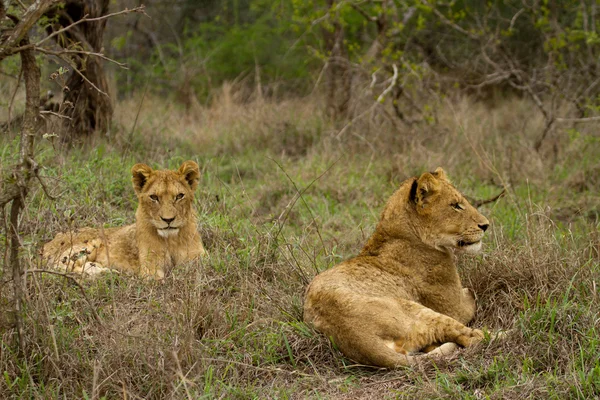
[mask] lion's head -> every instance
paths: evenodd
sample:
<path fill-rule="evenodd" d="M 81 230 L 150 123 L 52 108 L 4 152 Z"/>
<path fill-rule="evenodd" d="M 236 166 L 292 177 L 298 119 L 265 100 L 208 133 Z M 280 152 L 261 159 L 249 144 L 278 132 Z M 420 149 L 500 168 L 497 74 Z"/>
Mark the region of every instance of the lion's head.
<path fill-rule="evenodd" d="M 382 216 L 382 229 L 394 236 L 417 235 L 422 242 L 439 250 L 445 251 L 453 249 L 470 253 L 477 253 L 481 248 L 481 241 L 485 232 L 489 226 L 489 220 L 478 212 L 448 180 L 443 168 L 437 168 L 433 173 L 425 172 L 421 176 L 407 180 L 390 200 Z"/>
<path fill-rule="evenodd" d="M 177 235 L 182 226 L 194 220 L 194 211 L 193 206 L 194 192 L 198 185 L 199 175 L 199 167 L 194 161 L 185 161 L 177 171 L 167 170 L 154 170 L 146 164 L 136 164 L 131 168 L 133 185 L 139 201 L 136 217 L 139 222 L 148 222 L 156 228 L 158 235 L 164 238 Z"/>
<path fill-rule="evenodd" d="M 452 248 L 471 253 L 477 253 L 481 248 L 481 241 L 485 232 L 489 226 L 489 220 L 477 211 L 453 185 L 449 182 L 443 169 L 438 167 L 433 173 L 425 173 L 411 183 L 410 198 L 415 207 L 417 216 L 422 223 L 421 237 L 424 242 L 438 249 L 445 249 Z"/>

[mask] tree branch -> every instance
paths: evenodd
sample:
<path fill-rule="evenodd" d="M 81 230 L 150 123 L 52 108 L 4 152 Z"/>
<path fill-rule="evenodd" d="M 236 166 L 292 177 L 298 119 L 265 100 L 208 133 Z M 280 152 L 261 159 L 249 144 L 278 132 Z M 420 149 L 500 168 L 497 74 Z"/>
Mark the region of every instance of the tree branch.
<path fill-rule="evenodd" d="M 94 18 L 88 18 L 87 15 L 65 27 L 58 30 L 52 33 L 39 41 L 35 43 L 29 43 L 25 45 L 14 47 L 16 42 L 11 44 L 7 41 L 0 49 L 0 62 L 4 58 L 27 49 L 36 48 L 50 39 L 84 22 L 94 22 L 103 20 L 114 16 L 136 12 L 146 14 L 144 5 L 130 9 L 125 9 L 117 12 Z M 33 22 L 37 21 L 51 6 L 44 8 L 44 10 Z M 50 2 L 53 4 L 62 0 L 45 0 L 46 2 Z M 17 26 L 18 29 L 24 22 L 23 19 Z M 43 0 L 37 0 L 34 5 L 42 1 Z M 27 29 L 31 28 L 32 24 Z"/>
<path fill-rule="evenodd" d="M 474 40 L 479 40 L 480 38 L 479 36 L 468 31 L 464 29 L 455 23 L 450 20 L 442 13 L 438 10 L 426 0 L 420 0 L 423 4 L 431 9 L 442 21 L 443 22 L 457 31 L 465 35 Z"/>
<path fill-rule="evenodd" d="M 560 122 L 589 122 L 600 121 L 600 116 L 594 116 L 594 117 L 574 118 L 555 118 L 555 121 Z"/>
<path fill-rule="evenodd" d="M 89 51 L 75 50 L 64 50 L 56 51 L 36 46 L 35 45 L 34 50 L 39 52 L 60 57 L 65 54 L 78 54 L 98 57 L 99 58 L 112 63 L 124 69 L 128 69 L 127 64 L 119 62 L 115 60 L 108 57 L 101 53 Z"/>
<path fill-rule="evenodd" d="M 15 47 L 26 37 L 28 32 L 31 28 L 48 10 L 61 1 L 62 0 L 36 0 L 26 11 L 10 35 L 0 45 L 0 61 L 9 56 L 22 50 L 13 51 L 20 47 Z"/>

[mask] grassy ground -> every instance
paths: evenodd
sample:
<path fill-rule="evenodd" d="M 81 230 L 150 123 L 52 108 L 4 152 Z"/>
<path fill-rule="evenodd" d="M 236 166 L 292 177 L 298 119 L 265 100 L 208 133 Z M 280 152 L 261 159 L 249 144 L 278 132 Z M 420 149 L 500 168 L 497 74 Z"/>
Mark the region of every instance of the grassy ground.
<path fill-rule="evenodd" d="M 488 107 L 460 97 L 439 101 L 436 122 L 395 128 L 369 117 L 345 130 L 324 118 L 318 101 L 306 100 L 238 105 L 227 90 L 212 107 L 187 113 L 159 99 L 146 97 L 135 125 L 140 98 L 120 102 L 110 138 L 96 137 L 82 147 L 64 149 L 45 140 L 38 145 L 38 157 L 56 201 L 49 200 L 37 185 L 23 217 L 23 257 L 29 269 L 39 268 L 38 247 L 60 230 L 93 225 L 113 226 L 133 222 L 135 201 L 128 170 L 136 161 L 173 169 L 188 158 L 199 162 L 203 174 L 197 200 L 203 238 L 211 257 L 174 268 L 162 284 L 114 274 L 78 284 L 65 278 L 36 273 L 27 275 L 26 358 L 17 357 L 7 271 L 0 274 L 0 398 L 180 398 L 375 399 L 460 398 L 483 399 L 593 398 L 600 396 L 600 301 L 597 287 L 600 280 L 600 145 L 593 126 L 559 126 L 537 153 L 532 148 L 544 125 L 531 104 L 517 98 Z M 358 252 L 373 229 L 385 201 L 404 178 L 442 165 L 459 188 L 471 198 L 489 198 L 506 186 L 509 195 L 480 209 L 492 222 L 482 255 L 458 258 L 464 285 L 474 289 L 479 299 L 475 326 L 512 330 L 505 342 L 484 344 L 437 362 L 426 362 L 412 369 L 388 371 L 352 365 L 324 337 L 302 322 L 303 290 L 315 274 Z M 8 134 L 0 138 L 1 169 L 8 171 L 19 143 Z"/>

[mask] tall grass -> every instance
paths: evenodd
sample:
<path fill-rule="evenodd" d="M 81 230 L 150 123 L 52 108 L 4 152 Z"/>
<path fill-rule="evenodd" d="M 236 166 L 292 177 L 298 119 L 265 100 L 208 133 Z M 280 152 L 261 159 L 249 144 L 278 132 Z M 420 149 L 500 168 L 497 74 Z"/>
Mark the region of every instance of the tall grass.
<path fill-rule="evenodd" d="M 38 247 L 60 230 L 93 225 L 113 226 L 133 222 L 135 203 L 128 170 L 135 161 L 174 169 L 184 158 L 198 161 L 203 172 L 197 199 L 202 235 L 211 257 L 174 268 L 162 283 L 153 283 L 113 273 L 88 281 L 37 273 L 27 273 L 26 358 L 17 357 L 7 271 L 0 272 L 0 398 L 348 398 L 591 398 L 600 396 L 600 348 L 598 283 L 600 279 L 599 189 L 600 145 L 590 126 L 560 126 L 539 153 L 532 149 L 544 123 L 525 99 L 506 99 L 492 107 L 458 96 L 438 101 L 435 121 L 397 127 L 367 116 L 346 129 L 324 117 L 318 98 L 244 104 L 236 101 L 235 90 L 226 87 L 212 106 L 185 111 L 161 99 L 148 96 L 118 102 L 110 138 L 96 137 L 82 147 L 68 148 L 45 141 L 38 144 L 38 156 L 57 201 L 50 201 L 37 186 L 23 218 L 23 256 L 29 269 L 39 268 Z M 315 274 L 357 253 L 374 228 L 384 202 L 404 178 L 442 165 L 456 184 L 469 198 L 487 198 L 506 188 L 506 197 L 481 208 L 492 223 L 482 256 L 460 256 L 459 265 L 464 284 L 474 289 L 479 300 L 475 325 L 508 330 L 507 339 L 466 350 L 436 363 L 426 362 L 413 369 L 386 371 L 356 366 L 341 355 L 327 339 L 302 322 L 303 290 Z M 9 134 L 0 139 L 3 172 L 9 169 L 17 144 Z"/>

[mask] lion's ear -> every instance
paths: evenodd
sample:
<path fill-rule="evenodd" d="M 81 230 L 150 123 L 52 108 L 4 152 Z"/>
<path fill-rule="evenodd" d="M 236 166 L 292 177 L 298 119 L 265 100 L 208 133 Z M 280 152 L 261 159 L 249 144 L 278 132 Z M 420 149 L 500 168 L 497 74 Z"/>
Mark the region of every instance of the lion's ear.
<path fill-rule="evenodd" d="M 178 171 L 182 175 L 183 175 L 186 181 L 190 187 L 192 191 L 195 191 L 198 185 L 200 175 L 199 168 L 198 164 L 195 162 L 190 160 L 184 162 L 180 167 Z"/>
<path fill-rule="evenodd" d="M 438 167 L 433 173 L 438 179 L 442 180 L 449 181 L 445 171 L 440 167 Z"/>
<path fill-rule="evenodd" d="M 439 192 L 440 188 L 440 183 L 437 177 L 430 173 L 426 172 L 419 177 L 413 184 L 414 188 L 414 199 L 418 207 L 425 208 L 427 204 L 431 201 L 432 196 Z"/>
<path fill-rule="evenodd" d="M 145 164 L 139 163 L 133 166 L 131 171 L 132 177 L 133 187 L 137 195 L 142 191 L 148 180 L 153 171 L 152 168 Z"/>

